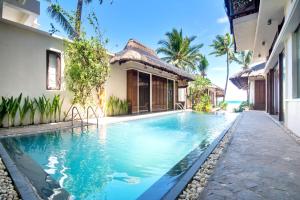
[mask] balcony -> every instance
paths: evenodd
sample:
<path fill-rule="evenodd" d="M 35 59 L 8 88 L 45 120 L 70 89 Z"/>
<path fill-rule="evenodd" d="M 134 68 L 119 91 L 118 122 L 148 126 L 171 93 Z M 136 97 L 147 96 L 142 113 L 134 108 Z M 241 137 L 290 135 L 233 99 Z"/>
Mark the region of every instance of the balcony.
<path fill-rule="evenodd" d="M 227 14 L 229 18 L 233 19 L 245 16 L 250 14 L 257 13 L 259 9 L 259 6 L 260 0 L 225 0 L 225 5 Z"/>

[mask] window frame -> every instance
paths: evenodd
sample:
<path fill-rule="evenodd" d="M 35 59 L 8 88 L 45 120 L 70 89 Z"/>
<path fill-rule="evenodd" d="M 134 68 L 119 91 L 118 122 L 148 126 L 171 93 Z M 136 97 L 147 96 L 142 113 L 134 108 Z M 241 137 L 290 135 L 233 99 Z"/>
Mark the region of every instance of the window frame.
<path fill-rule="evenodd" d="M 49 90 L 60 90 L 61 88 L 61 53 L 59 52 L 47 49 L 46 52 L 46 89 Z M 53 54 L 56 56 L 57 69 L 56 70 L 56 78 L 57 86 L 55 87 L 50 87 L 49 84 L 49 57 L 52 53 Z"/>

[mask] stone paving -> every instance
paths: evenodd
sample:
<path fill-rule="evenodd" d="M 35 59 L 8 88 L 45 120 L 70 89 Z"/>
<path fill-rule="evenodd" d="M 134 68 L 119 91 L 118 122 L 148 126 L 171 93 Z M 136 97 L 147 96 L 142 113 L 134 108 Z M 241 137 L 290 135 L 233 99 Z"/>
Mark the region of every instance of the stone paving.
<path fill-rule="evenodd" d="M 263 112 L 255 111 L 251 111 L 243 114 L 234 134 L 230 144 L 220 159 L 214 171 L 202 193 L 200 194 L 199 199 L 210 199 L 214 200 L 225 199 L 244 199 L 251 200 L 270 199 L 274 200 L 295 199 L 300 199 L 300 144 L 292 137 L 288 134 L 269 117 Z"/>

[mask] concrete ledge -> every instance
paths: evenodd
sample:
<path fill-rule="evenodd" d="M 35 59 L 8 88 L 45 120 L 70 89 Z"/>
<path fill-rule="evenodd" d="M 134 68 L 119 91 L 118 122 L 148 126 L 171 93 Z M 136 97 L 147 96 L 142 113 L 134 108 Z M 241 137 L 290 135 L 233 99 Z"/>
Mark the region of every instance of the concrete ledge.
<path fill-rule="evenodd" d="M 177 198 L 185 188 L 190 181 L 198 170 L 208 157 L 218 145 L 223 138 L 231 129 L 233 127 L 237 124 L 242 115 L 240 115 L 229 125 L 228 125 L 226 129 L 222 131 L 222 133 L 208 146 L 201 146 L 201 144 L 195 149 L 191 152 L 179 162 L 168 172 L 156 182 L 146 191 L 137 199 L 144 200 L 162 199 L 169 200 L 173 200 Z M 182 169 L 182 166 L 186 166 L 184 165 L 188 165 L 186 169 Z"/>

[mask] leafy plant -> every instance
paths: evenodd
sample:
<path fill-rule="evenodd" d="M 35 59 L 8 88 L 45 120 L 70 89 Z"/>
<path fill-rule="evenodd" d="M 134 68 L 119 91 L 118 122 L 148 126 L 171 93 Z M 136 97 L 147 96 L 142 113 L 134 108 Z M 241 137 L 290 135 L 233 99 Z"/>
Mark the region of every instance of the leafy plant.
<path fill-rule="evenodd" d="M 8 100 L 7 112 L 8 118 L 8 128 L 11 124 L 11 126 L 15 126 L 15 117 L 17 112 L 19 108 L 22 97 L 22 93 L 21 93 L 18 98 L 14 98 L 12 95 Z"/>
<path fill-rule="evenodd" d="M 189 87 L 189 94 L 188 98 L 192 101 L 193 105 L 198 104 L 200 102 L 201 96 L 205 94 L 207 91 L 207 90 L 211 84 L 211 81 L 209 79 L 198 75 L 193 82 L 192 81 Z"/>
<path fill-rule="evenodd" d="M 50 99 L 45 97 L 46 105 L 46 113 L 45 111 L 46 120 L 50 121 L 51 122 L 52 122 L 52 118 L 54 111 L 54 110 L 51 103 Z"/>
<path fill-rule="evenodd" d="M 210 100 L 210 99 L 209 95 L 205 94 L 201 96 L 201 98 L 200 103 L 196 104 L 194 108 L 196 111 L 201 112 L 210 112 L 212 107 Z"/>
<path fill-rule="evenodd" d="M 58 106 L 58 120 L 61 121 L 62 107 L 64 100 L 65 99 L 59 99 Z"/>
<path fill-rule="evenodd" d="M 6 98 L 2 97 L 2 100 L 0 106 L 0 127 L 3 127 L 3 121 L 7 113 L 7 109 L 8 103 Z"/>
<path fill-rule="evenodd" d="M 23 125 L 23 122 L 26 115 L 30 108 L 29 105 L 30 107 L 29 103 L 30 105 L 30 100 L 28 96 L 24 99 L 23 105 L 21 106 L 20 104 L 19 108 L 20 124 L 21 125 Z"/>
<path fill-rule="evenodd" d="M 223 110 L 226 110 L 228 105 L 229 104 L 225 101 L 223 101 L 219 103 L 219 107 Z"/>
<path fill-rule="evenodd" d="M 31 100 L 30 99 L 29 103 L 28 107 L 29 105 L 30 119 L 30 124 L 34 124 L 35 113 L 37 108 L 36 105 L 35 100 Z"/>
<path fill-rule="evenodd" d="M 103 85 L 108 77 L 109 73 L 109 58 L 106 50 L 103 43 L 99 40 L 95 38 L 88 39 L 83 36 L 79 39 L 76 39 L 71 42 L 67 42 L 65 51 L 66 57 L 65 76 L 68 89 L 73 92 L 74 96 L 72 104 L 79 104 L 83 107 L 85 107 L 91 98 L 93 92 L 98 88 L 102 88 Z"/>
<path fill-rule="evenodd" d="M 214 47 L 214 51 L 210 54 L 214 54 L 217 58 L 218 57 L 226 55 L 226 64 L 227 62 L 226 71 L 226 79 L 224 91 L 224 95 L 223 100 L 225 100 L 225 96 L 226 96 L 228 82 L 229 76 L 229 67 L 230 63 L 234 60 L 234 53 L 233 46 L 234 42 L 232 36 L 228 33 L 227 32 L 224 36 L 220 35 L 217 35 L 215 39 L 213 40 L 213 44 L 209 46 Z"/>
<path fill-rule="evenodd" d="M 47 98 L 43 95 L 42 97 L 35 98 L 34 100 L 38 110 L 39 110 L 40 114 L 40 123 L 44 123 L 45 122 L 44 119 L 46 112 L 47 112 L 48 102 Z"/>
<path fill-rule="evenodd" d="M 59 106 L 60 100 L 60 95 L 55 95 L 53 98 L 51 106 L 53 111 L 54 119 L 55 123 L 57 120 L 57 114 Z"/>
<path fill-rule="evenodd" d="M 110 96 L 110 97 L 106 104 L 106 115 L 111 116 L 121 115 L 129 113 L 128 112 L 128 104 L 127 100 L 122 100 L 117 97 L 113 96 Z"/>
<path fill-rule="evenodd" d="M 234 108 L 234 112 L 242 112 L 246 110 L 247 109 L 249 109 L 250 105 L 248 102 L 249 101 L 245 101 L 241 102 L 241 103 L 238 108 Z"/>

